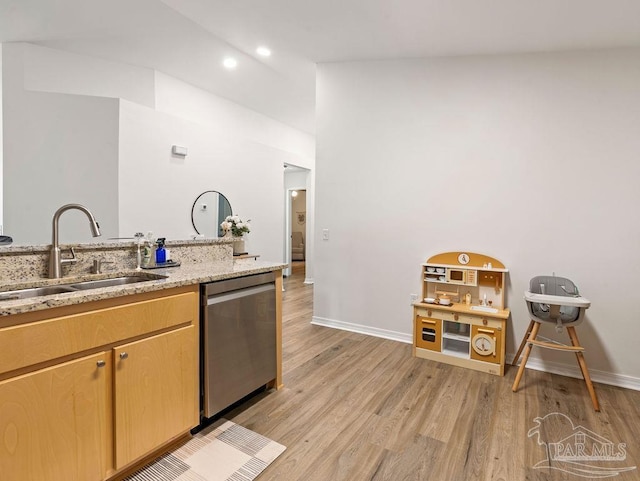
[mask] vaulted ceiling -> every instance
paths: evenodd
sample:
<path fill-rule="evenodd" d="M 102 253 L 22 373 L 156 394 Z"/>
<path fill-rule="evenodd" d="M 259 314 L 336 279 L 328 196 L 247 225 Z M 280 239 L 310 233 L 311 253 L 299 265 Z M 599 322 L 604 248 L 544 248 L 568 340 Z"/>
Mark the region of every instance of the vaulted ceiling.
<path fill-rule="evenodd" d="M 314 133 L 315 81 L 315 64 L 321 62 L 459 55 L 513 53 L 640 46 L 640 0 L 376 0 L 15 0 L 0 0 L 0 42 L 24 41 L 156 69 L 241 104 L 304 131 Z M 221 66 L 225 57 L 235 57 L 239 65 L 232 71 Z M 263 58 L 255 52 L 259 45 L 269 46 L 273 54 Z"/>

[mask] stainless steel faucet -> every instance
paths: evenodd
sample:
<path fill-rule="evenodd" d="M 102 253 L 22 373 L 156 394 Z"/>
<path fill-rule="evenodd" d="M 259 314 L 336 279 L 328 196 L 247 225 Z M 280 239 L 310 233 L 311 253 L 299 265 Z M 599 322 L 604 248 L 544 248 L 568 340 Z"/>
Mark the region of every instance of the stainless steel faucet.
<path fill-rule="evenodd" d="M 55 213 L 53 217 L 52 228 L 52 245 L 50 250 L 49 269 L 49 278 L 60 278 L 62 275 L 62 264 L 72 263 L 76 262 L 75 254 L 72 248 L 71 250 L 72 257 L 68 259 L 62 259 L 59 245 L 59 219 L 62 213 L 68 210 L 74 209 L 79 210 L 87 215 L 90 222 L 90 226 L 93 237 L 101 236 L 98 224 L 93 215 L 87 208 L 79 204 L 66 204 L 59 208 Z"/>

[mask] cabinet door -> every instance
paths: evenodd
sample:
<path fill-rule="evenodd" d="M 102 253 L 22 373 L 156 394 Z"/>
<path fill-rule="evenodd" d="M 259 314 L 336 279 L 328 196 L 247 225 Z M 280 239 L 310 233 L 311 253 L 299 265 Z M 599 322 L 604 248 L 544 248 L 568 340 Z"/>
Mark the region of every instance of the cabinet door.
<path fill-rule="evenodd" d="M 146 454 L 175 436 L 185 433 L 199 423 L 198 386 L 198 352 L 194 325 L 113 348 L 114 370 L 115 464 L 118 469 Z"/>
<path fill-rule="evenodd" d="M 473 324 L 471 332 L 471 358 L 476 360 L 498 364 L 502 363 L 502 330 L 490 326 L 484 327 Z"/>
<path fill-rule="evenodd" d="M 0 382 L 0 479 L 27 481 L 95 481 L 105 479 L 107 470 L 107 461 L 111 449 L 109 424 L 110 402 L 108 384 L 110 367 L 105 353 L 100 353 L 27 374 Z"/>
<path fill-rule="evenodd" d="M 442 343 L 442 320 L 416 315 L 415 318 L 415 325 L 414 340 L 416 347 L 430 350 L 440 352 Z"/>

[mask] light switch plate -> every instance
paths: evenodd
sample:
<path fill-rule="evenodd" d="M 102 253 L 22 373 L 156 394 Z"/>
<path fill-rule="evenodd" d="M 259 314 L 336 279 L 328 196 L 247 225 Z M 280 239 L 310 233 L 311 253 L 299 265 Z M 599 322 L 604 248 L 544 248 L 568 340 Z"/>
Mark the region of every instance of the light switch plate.
<path fill-rule="evenodd" d="M 323 229 L 322 232 L 322 239 L 325 240 L 329 240 L 329 229 Z"/>

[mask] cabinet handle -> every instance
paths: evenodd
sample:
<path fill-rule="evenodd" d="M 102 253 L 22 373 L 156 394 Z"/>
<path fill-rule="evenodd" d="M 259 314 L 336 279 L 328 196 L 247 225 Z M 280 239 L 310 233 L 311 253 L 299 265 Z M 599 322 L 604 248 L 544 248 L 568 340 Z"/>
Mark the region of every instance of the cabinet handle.
<path fill-rule="evenodd" d="M 119 354 L 121 360 L 127 359 L 128 357 L 128 353 L 126 352 L 121 352 L 120 355 Z"/>
<path fill-rule="evenodd" d="M 98 368 L 101 368 L 105 366 L 106 364 L 107 363 L 103 360 L 99 360 L 98 362 L 97 360 L 97 364 L 96 362 Z"/>
<path fill-rule="evenodd" d="M 493 330 L 479 328 L 478 331 L 479 333 L 494 334 L 495 334 L 495 331 Z"/>
<path fill-rule="evenodd" d="M 436 321 L 430 320 L 426 320 L 424 319 L 420 321 L 424 324 L 436 325 Z"/>
<path fill-rule="evenodd" d="M 458 314 L 454 314 L 454 320 L 457 321 L 458 321 L 459 317 L 459 316 Z"/>
<path fill-rule="evenodd" d="M 432 312 L 431 310 L 427 310 L 427 314 L 430 318 L 432 316 Z"/>

